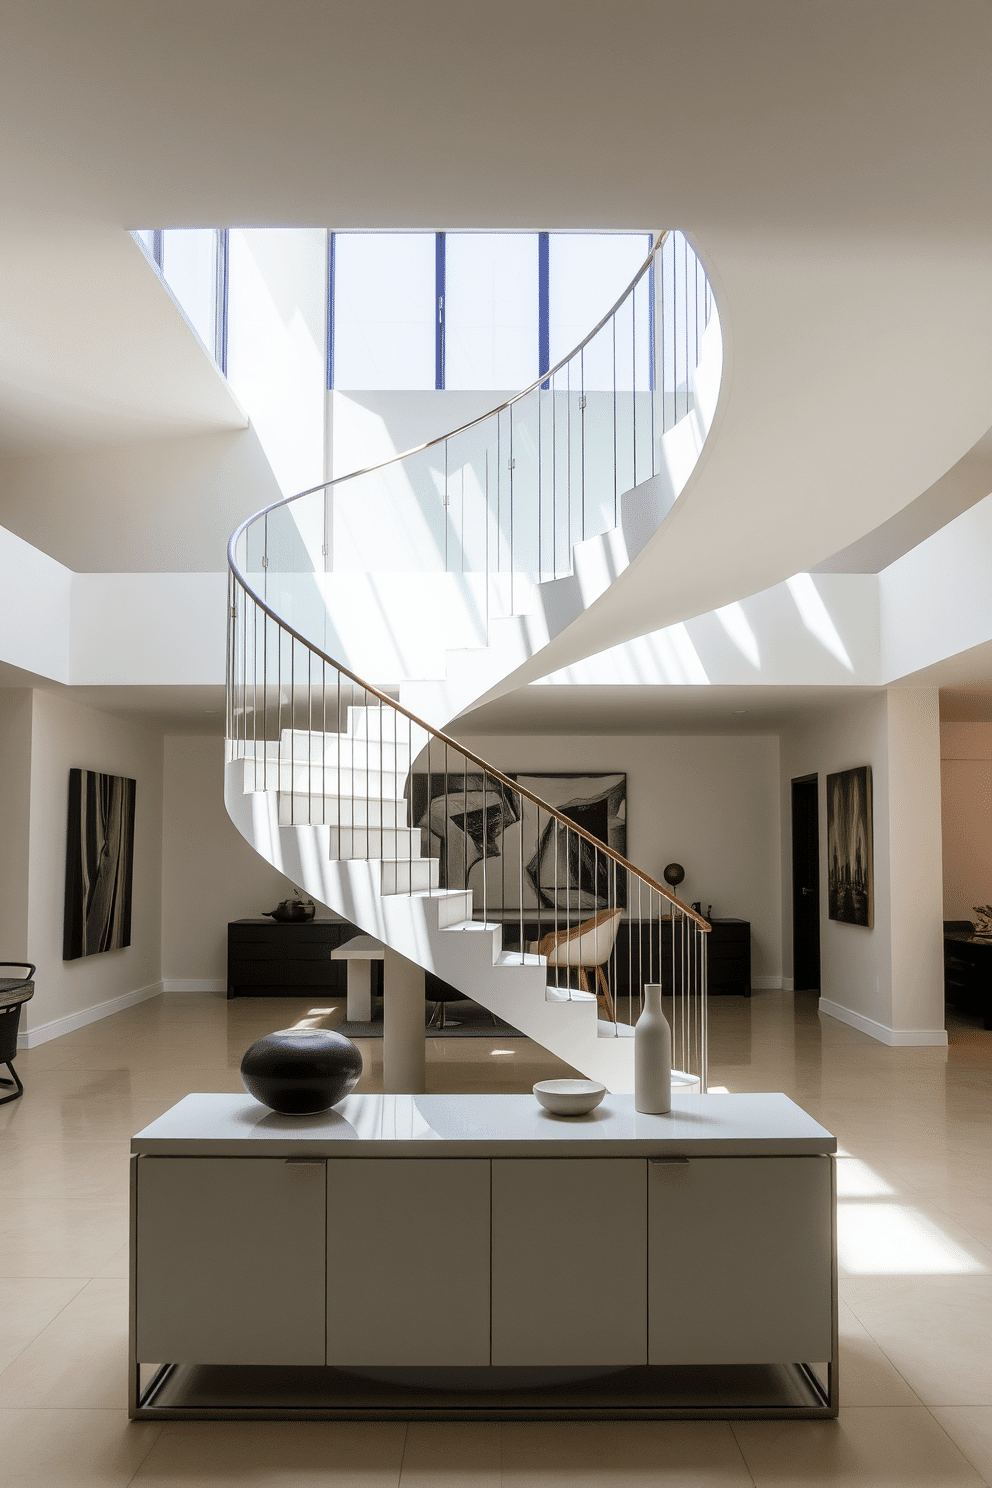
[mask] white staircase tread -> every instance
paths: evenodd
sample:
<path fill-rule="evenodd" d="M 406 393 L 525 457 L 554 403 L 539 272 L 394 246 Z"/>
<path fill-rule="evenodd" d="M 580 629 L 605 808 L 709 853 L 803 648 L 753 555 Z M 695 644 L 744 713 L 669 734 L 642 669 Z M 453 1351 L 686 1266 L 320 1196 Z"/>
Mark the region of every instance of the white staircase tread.
<path fill-rule="evenodd" d="M 369 935 L 358 935 L 331 951 L 331 959 L 349 961 L 353 959 L 368 960 L 374 960 L 383 959 L 386 948 L 382 942 Z"/>
<path fill-rule="evenodd" d="M 466 919 L 443 928 L 447 930 L 466 932 L 486 932 L 490 933 L 503 927 L 500 922 L 489 922 Z"/>
<path fill-rule="evenodd" d="M 594 994 L 576 989 L 570 989 L 553 985 L 549 985 L 546 992 L 546 1000 L 556 1002 L 588 1002 L 594 1003 L 598 1000 Z"/>
<path fill-rule="evenodd" d="M 545 967 L 547 963 L 545 957 L 530 953 L 521 954 L 517 951 L 505 951 L 500 953 L 496 963 L 497 966 L 510 967 L 528 966 L 539 967 Z"/>
<path fill-rule="evenodd" d="M 602 1038 L 634 1038 L 634 1026 L 622 1023 L 614 1023 L 600 1019 L 597 1023 L 597 1037 Z"/>

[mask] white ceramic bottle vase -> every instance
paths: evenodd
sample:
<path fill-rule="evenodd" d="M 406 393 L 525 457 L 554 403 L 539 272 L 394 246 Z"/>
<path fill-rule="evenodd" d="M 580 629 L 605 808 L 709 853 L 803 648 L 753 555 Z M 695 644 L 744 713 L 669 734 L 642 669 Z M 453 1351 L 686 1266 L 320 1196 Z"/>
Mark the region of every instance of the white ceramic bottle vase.
<path fill-rule="evenodd" d="M 671 1030 L 662 1010 L 662 987 L 657 984 L 646 984 L 644 988 L 644 1006 L 635 1027 L 634 1041 L 635 1045 L 634 1102 L 636 1111 L 648 1114 L 664 1114 L 671 1110 Z"/>

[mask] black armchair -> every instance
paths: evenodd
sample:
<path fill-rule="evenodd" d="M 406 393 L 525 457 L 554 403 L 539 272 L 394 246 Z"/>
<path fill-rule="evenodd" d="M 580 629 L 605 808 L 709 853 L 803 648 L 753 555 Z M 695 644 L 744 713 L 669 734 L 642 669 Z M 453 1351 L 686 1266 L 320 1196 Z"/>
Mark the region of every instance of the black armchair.
<path fill-rule="evenodd" d="M 36 967 L 32 963 L 0 961 L 0 970 L 18 968 L 27 969 L 27 976 L 16 978 L 0 975 L 0 1065 L 8 1068 L 12 1079 L 0 1078 L 0 1086 L 15 1086 L 11 1094 L 0 1096 L 0 1105 L 16 1099 L 23 1093 L 23 1086 L 13 1066 L 13 1061 L 16 1056 L 18 1031 L 21 1005 L 33 996 Z"/>

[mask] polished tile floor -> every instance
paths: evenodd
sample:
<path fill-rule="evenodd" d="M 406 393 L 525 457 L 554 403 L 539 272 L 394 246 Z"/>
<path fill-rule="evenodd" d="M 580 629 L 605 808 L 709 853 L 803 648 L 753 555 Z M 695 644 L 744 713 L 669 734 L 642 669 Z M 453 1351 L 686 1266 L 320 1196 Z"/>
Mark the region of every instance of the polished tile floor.
<path fill-rule="evenodd" d="M 212 994 L 168 994 L 18 1056 L 27 1095 L 0 1110 L 0 1482 L 7 1488 L 117 1488 L 127 1484 L 308 1488 L 312 1485 L 473 1488 L 644 1485 L 873 1485 L 897 1488 L 992 1484 L 992 1033 L 955 1018 L 949 1049 L 889 1049 L 818 1014 L 813 996 L 765 992 L 713 1001 L 710 1080 L 731 1090 L 784 1090 L 839 1136 L 842 1412 L 838 1422 L 505 1424 L 127 1423 L 125 1409 L 127 1147 L 129 1136 L 190 1090 L 239 1090 L 239 1058 L 255 1036 L 308 1014 L 308 1004 L 226 999 Z M 563 1067 L 527 1040 L 431 1040 L 428 1082 L 434 1091 L 529 1090 L 534 1080 L 563 1073 Z M 362 1089 L 381 1088 L 381 1043 L 369 1042 Z"/>

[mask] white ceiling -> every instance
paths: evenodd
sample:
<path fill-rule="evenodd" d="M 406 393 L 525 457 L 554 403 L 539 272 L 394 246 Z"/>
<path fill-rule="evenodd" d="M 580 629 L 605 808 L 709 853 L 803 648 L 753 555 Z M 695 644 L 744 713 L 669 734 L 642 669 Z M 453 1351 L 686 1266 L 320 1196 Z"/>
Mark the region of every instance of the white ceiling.
<path fill-rule="evenodd" d="M 217 368 L 197 340 L 139 245 L 116 225 L 16 209 L 8 202 L 0 212 L 0 454 L 17 456 L 158 437 L 245 428 L 246 419 Z"/>
<path fill-rule="evenodd" d="M 613 0 L 511 0 L 490 9 L 453 0 L 316 3 L 312 0 L 179 0 L 162 7 L 127 0 L 5 0 L 0 76 L 0 442 L 17 449 L 232 426 L 238 414 L 124 227 L 227 224 L 422 227 L 680 225 L 693 235 L 715 284 L 726 340 L 725 378 L 715 428 L 692 481 L 660 533 L 620 582 L 535 665 L 534 674 L 764 588 L 868 538 L 937 486 L 988 431 L 992 403 L 992 136 L 988 128 L 988 59 L 992 51 L 992 7 L 984 0 L 837 0 L 825 6 L 785 0 Z"/>
<path fill-rule="evenodd" d="M 987 80 L 992 14 L 985 0 L 836 0 L 826 6 L 783 0 L 611 0 L 506 0 L 489 8 L 453 0 L 324 0 L 177 0 L 158 6 L 125 0 L 5 0 L 0 61 L 0 196 L 130 226 L 204 225 L 461 226 L 593 226 L 649 220 L 699 231 L 807 232 L 827 247 L 839 237 L 985 238 L 988 212 Z"/>

